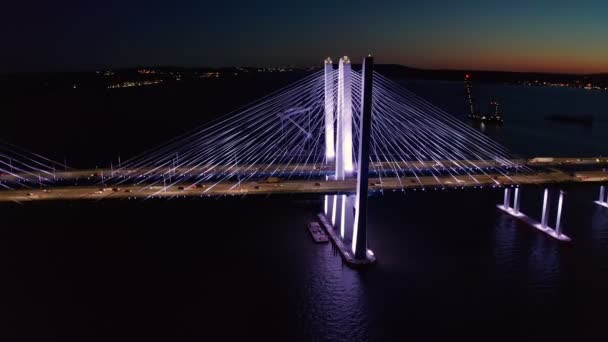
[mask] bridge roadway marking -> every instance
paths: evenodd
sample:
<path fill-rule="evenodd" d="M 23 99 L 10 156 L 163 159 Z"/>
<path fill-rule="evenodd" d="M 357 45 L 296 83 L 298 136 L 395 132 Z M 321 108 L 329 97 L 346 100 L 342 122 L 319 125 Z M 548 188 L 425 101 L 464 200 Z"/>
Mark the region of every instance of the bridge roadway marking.
<path fill-rule="evenodd" d="M 114 189 L 88 186 L 84 187 L 71 186 L 43 189 L 25 189 L 0 191 L 0 202 L 13 201 L 20 202 L 54 200 L 93 200 L 130 198 L 167 197 L 183 197 L 228 196 L 252 194 L 322 194 L 353 193 L 357 184 L 355 178 L 343 181 L 288 180 L 276 183 L 258 182 L 244 182 L 240 184 L 233 182 L 216 184 L 212 183 L 206 183 L 197 187 L 186 184 L 175 185 L 165 189 L 161 186 L 118 186 Z M 477 183 L 470 176 L 464 175 L 455 178 L 447 176 L 439 177 L 440 184 L 434 177 L 419 177 L 420 183 L 415 177 L 370 178 L 370 191 L 384 190 L 417 189 L 425 187 L 432 189 L 438 187 L 453 188 L 517 184 L 521 185 L 538 184 L 596 182 L 608 182 L 608 172 L 600 171 L 585 171 L 572 174 L 561 172 L 541 173 L 506 177 L 498 174 L 476 175 Z"/>
<path fill-rule="evenodd" d="M 43 177 L 67 180 L 93 178 L 104 176 L 104 178 L 126 176 L 130 177 L 167 175 L 172 174 L 183 174 L 198 175 L 211 172 L 218 174 L 236 172 L 242 174 L 249 174 L 254 172 L 281 173 L 306 173 L 317 172 L 321 174 L 335 170 L 335 166 L 331 164 L 308 164 L 300 165 L 295 163 L 291 164 L 266 165 L 262 164 L 253 166 L 249 165 L 235 166 L 200 166 L 195 168 L 187 167 L 171 168 L 173 167 L 125 169 L 98 169 L 78 170 L 58 171 L 53 174 L 42 175 Z M 448 161 L 402 161 L 370 163 L 370 170 L 377 171 L 393 171 L 396 167 L 402 170 L 430 169 L 443 166 L 447 168 L 466 167 L 472 167 L 472 164 L 480 168 L 500 166 L 496 161 L 482 160 L 463 160 L 458 162 Z M 520 159 L 509 160 L 514 164 L 530 166 L 544 166 L 585 165 L 608 166 L 608 157 L 562 158 L 546 157 L 544 158 Z M 39 174 L 22 174 L 21 177 L 34 181 L 38 180 Z M 0 181 L 15 181 L 16 177 L 5 174 L 0 176 Z"/>

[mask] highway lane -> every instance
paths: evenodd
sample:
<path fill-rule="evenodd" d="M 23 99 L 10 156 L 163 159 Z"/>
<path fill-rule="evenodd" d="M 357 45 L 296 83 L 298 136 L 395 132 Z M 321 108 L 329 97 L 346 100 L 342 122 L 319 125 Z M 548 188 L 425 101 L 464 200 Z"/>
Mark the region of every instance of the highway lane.
<path fill-rule="evenodd" d="M 41 178 L 66 180 L 93 179 L 107 179 L 113 177 L 150 177 L 166 175 L 191 175 L 233 173 L 244 175 L 255 173 L 274 173 L 295 174 L 299 173 L 308 174 L 317 172 L 321 175 L 331 172 L 336 168 L 333 164 L 307 164 L 303 165 L 295 163 L 293 164 L 281 164 L 227 165 L 222 166 L 214 165 L 191 167 L 158 167 L 103 169 L 72 170 L 58 171 L 52 174 L 19 174 L 18 177 L 7 174 L 0 174 L 0 181 L 7 182 L 16 181 L 20 178 L 36 182 Z M 461 161 L 402 161 L 370 163 L 370 170 L 374 171 L 413 170 L 425 170 L 443 168 L 475 167 L 484 168 L 501 166 L 496 161 L 482 160 L 463 160 Z M 581 158 L 575 157 L 569 158 L 537 157 L 529 159 L 513 159 L 509 161 L 516 165 L 552 167 L 557 167 L 567 165 L 608 167 L 608 157 L 587 157 Z"/>
<path fill-rule="evenodd" d="M 356 179 L 339 181 L 291 180 L 275 182 L 229 182 L 196 184 L 181 184 L 165 188 L 161 186 L 137 186 L 131 185 L 112 188 L 104 188 L 88 186 L 79 186 L 38 189 L 27 189 L 0 191 L 0 202 L 12 201 L 21 202 L 61 200 L 99 200 L 132 198 L 143 199 L 151 197 L 169 198 L 174 197 L 195 197 L 218 196 L 286 194 L 321 194 L 354 193 L 356 184 Z M 585 171 L 576 173 L 552 172 L 506 177 L 500 174 L 478 175 L 473 177 L 465 175 L 455 177 L 445 176 L 436 178 L 428 176 L 418 178 L 412 177 L 370 178 L 370 191 L 432 188 L 457 188 L 517 185 L 573 183 L 608 182 L 608 172 L 602 171 Z"/>

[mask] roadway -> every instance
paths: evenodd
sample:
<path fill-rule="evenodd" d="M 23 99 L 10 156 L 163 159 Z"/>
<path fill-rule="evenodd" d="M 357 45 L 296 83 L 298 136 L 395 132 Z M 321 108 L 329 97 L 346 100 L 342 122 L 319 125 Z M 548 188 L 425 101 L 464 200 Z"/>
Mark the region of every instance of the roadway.
<path fill-rule="evenodd" d="M 142 199 L 153 197 L 167 198 L 176 197 L 236 196 L 245 195 L 300 194 L 321 194 L 354 193 L 356 184 L 355 178 L 343 181 L 297 180 L 291 180 L 276 182 L 230 182 L 194 184 L 181 184 L 164 188 L 162 186 L 134 185 L 106 188 L 87 186 L 77 186 L 42 189 L 25 189 L 0 191 L 0 202 L 12 201 L 17 202 L 63 200 L 98 200 L 135 198 Z M 463 188 L 497 186 L 502 186 L 514 184 L 524 185 L 543 184 L 608 182 L 608 172 L 602 171 L 584 171 L 573 173 L 555 171 L 550 172 L 531 174 L 524 174 L 507 177 L 500 174 L 477 175 L 471 176 L 466 175 L 453 177 L 449 176 L 435 177 L 429 176 L 416 178 L 414 177 L 370 178 L 370 191 L 432 188 Z"/>
<path fill-rule="evenodd" d="M 317 172 L 321 174 L 332 172 L 335 168 L 334 164 L 267 164 L 245 165 L 214 165 L 191 167 L 157 167 L 102 169 L 68 170 L 44 174 L 31 173 L 27 174 L 20 174 L 16 177 L 9 174 L 0 174 L 0 181 L 8 182 L 15 181 L 19 178 L 37 182 L 40 178 L 70 180 L 118 177 L 150 177 L 166 175 L 191 175 L 231 173 L 245 175 L 255 173 L 297 174 L 298 173 L 309 174 Z M 398 161 L 370 163 L 370 171 L 419 170 L 426 170 L 440 168 L 457 168 L 462 167 L 485 168 L 502 166 L 494 160 L 461 160 L 459 161 Z M 515 165 L 554 167 L 567 165 L 608 167 L 608 157 L 587 157 L 583 158 L 571 157 L 563 157 L 559 158 L 551 157 L 538 157 L 529 159 L 514 159 L 508 160 Z"/>

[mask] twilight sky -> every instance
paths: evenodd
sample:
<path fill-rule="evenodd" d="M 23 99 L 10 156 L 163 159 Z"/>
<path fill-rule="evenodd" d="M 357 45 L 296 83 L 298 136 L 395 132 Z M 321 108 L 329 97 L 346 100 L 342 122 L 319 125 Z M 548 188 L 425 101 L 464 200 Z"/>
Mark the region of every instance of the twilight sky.
<path fill-rule="evenodd" d="M 355 62 L 368 53 L 373 53 L 379 63 L 397 63 L 416 67 L 532 71 L 576 72 L 608 72 L 608 0 L 511 0 L 507 1 L 449 0 L 400 1 L 394 0 L 305 0 L 252 0 L 246 1 L 162 0 L 22 0 L 3 5 L 0 14 L 0 72 L 66 70 L 76 70 L 143 65 L 214 66 L 248 65 L 255 66 L 278 65 L 316 65 L 326 56 L 350 55 Z"/>

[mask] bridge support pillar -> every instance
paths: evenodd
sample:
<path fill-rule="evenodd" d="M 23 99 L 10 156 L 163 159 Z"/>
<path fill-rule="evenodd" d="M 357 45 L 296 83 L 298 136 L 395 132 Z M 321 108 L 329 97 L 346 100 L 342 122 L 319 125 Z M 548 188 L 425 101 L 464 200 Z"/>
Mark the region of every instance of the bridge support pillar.
<path fill-rule="evenodd" d="M 599 197 L 599 198 L 595 203 L 601 206 L 607 207 L 608 209 L 608 197 L 605 191 L 605 187 L 604 185 L 600 186 Z"/>
<path fill-rule="evenodd" d="M 353 231 L 354 214 L 355 196 L 339 194 L 340 195 L 324 195 L 324 212 L 331 222 L 334 229 L 338 231 L 341 239 L 350 241 Z"/>
<path fill-rule="evenodd" d="M 546 188 L 544 191 L 543 202 L 541 220 L 541 225 L 543 229 L 547 228 L 548 221 L 549 207 L 550 206 L 549 199 L 549 190 Z"/>
<path fill-rule="evenodd" d="M 344 206 L 345 210 L 344 221 L 344 234 L 342 237 L 345 243 L 351 242 L 354 232 L 355 207 L 356 203 L 356 195 L 347 195 L 345 199 Z"/>
<path fill-rule="evenodd" d="M 324 199 L 324 205 L 323 203 L 324 209 L 324 213 L 331 221 L 333 212 L 334 204 L 334 197 L 336 196 L 330 195 L 325 195 L 323 201 Z"/>
<path fill-rule="evenodd" d="M 335 229 L 339 231 L 340 238 L 344 240 L 345 236 L 345 228 L 346 204 L 346 195 L 338 194 L 340 195 L 334 195 L 335 199 L 334 204 L 335 202 L 335 218 L 332 222 Z"/>
<path fill-rule="evenodd" d="M 556 222 L 555 230 L 558 235 L 562 235 L 561 232 L 561 220 L 562 212 L 563 200 L 565 192 L 562 190 L 560 190 L 560 193 L 558 202 L 558 206 Z"/>
<path fill-rule="evenodd" d="M 543 200 L 543 207 L 541 217 L 541 222 L 537 222 L 520 211 L 520 189 L 518 186 L 515 190 L 515 194 L 512 208 L 509 207 L 509 203 L 507 202 L 509 194 L 505 188 L 505 195 L 503 204 L 497 205 L 499 209 L 517 218 L 523 222 L 560 241 L 572 241 L 569 237 L 562 233 L 561 218 L 565 191 L 560 191 L 555 229 L 548 226 L 548 219 L 550 202 L 549 201 L 549 189 L 544 189 Z"/>
<path fill-rule="evenodd" d="M 331 208 L 330 213 L 331 211 L 331 217 L 330 217 L 332 225 L 335 227 L 339 216 L 339 212 L 338 207 L 339 209 L 338 203 L 339 195 L 334 195 L 329 197 L 332 199 L 330 200 L 331 204 Z"/>
<path fill-rule="evenodd" d="M 513 211 L 517 214 L 521 213 L 520 212 L 520 188 L 518 187 L 516 187 L 514 191 L 514 196 Z"/>
<path fill-rule="evenodd" d="M 510 208 L 511 189 L 511 188 L 506 187 L 504 190 L 504 194 L 503 205 L 506 209 Z"/>

